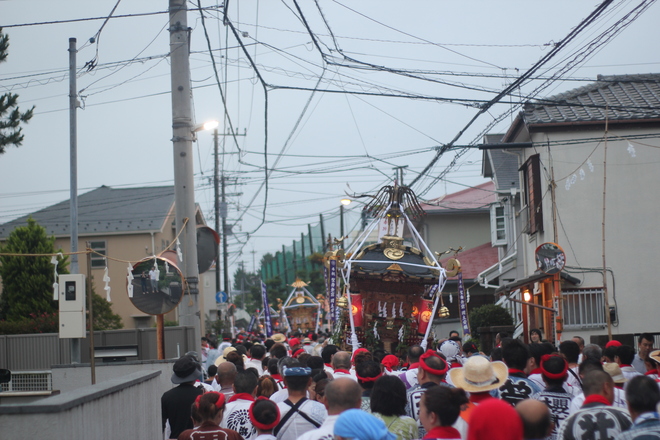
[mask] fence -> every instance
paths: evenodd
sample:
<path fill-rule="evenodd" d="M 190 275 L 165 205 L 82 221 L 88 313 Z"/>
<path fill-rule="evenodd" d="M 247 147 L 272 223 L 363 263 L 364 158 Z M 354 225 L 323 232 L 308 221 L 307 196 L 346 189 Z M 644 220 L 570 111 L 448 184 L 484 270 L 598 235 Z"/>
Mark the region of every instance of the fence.
<path fill-rule="evenodd" d="M 58 334 L 29 334 L 27 335 L 0 335 L 0 368 L 8 369 L 13 371 L 36 370 L 48 370 L 53 365 L 71 364 L 70 340 L 66 339 L 59 339 Z M 94 347 L 130 345 L 138 345 L 138 350 L 137 360 L 146 360 L 157 359 L 156 328 L 142 329 L 113 330 L 94 332 Z M 189 351 L 198 350 L 199 341 L 195 340 L 194 327 L 165 327 L 165 358 L 175 358 Z M 90 362 L 89 349 L 89 338 L 81 340 L 81 362 L 86 363 Z"/>
<path fill-rule="evenodd" d="M 562 290 L 562 295 L 564 302 L 563 312 L 564 324 L 564 329 L 585 329 L 604 328 L 606 324 L 604 309 L 603 289 L 571 289 L 569 290 Z"/>

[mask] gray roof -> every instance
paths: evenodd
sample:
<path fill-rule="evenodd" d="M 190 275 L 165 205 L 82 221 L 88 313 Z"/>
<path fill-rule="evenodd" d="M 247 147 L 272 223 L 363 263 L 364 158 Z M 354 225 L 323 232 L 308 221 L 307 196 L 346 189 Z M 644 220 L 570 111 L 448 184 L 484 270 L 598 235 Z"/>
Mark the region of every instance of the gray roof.
<path fill-rule="evenodd" d="M 496 191 L 508 191 L 512 188 L 520 189 L 519 176 L 518 168 L 519 168 L 517 156 L 507 153 L 503 150 L 495 149 L 484 150 L 484 162 L 488 164 L 484 166 L 484 177 L 489 177 L 493 179 Z"/>
<path fill-rule="evenodd" d="M 626 75 L 598 76 L 597 81 L 582 87 L 542 100 L 524 104 L 523 117 L 526 124 L 536 124 L 599 121 L 607 120 L 618 121 L 660 118 L 660 74 L 640 74 L 638 75 Z M 557 104 L 549 103 L 556 100 Z"/>
<path fill-rule="evenodd" d="M 174 186 L 130 188 L 114 189 L 106 186 L 102 186 L 94 190 L 78 196 L 78 235 L 95 235 L 159 231 L 162 227 L 166 217 L 174 205 Z M 4 224 L 0 226 L 0 238 L 5 238 L 18 226 L 25 226 L 30 215 L 38 224 L 46 228 L 48 235 L 63 236 L 70 236 L 70 210 L 69 199 Z"/>

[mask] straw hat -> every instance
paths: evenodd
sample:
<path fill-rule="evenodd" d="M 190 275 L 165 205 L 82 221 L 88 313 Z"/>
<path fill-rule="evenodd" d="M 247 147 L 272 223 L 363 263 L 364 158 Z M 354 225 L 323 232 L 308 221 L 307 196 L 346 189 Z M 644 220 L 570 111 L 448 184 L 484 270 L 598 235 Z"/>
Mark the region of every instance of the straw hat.
<path fill-rule="evenodd" d="M 649 356 L 650 358 L 659 363 L 660 363 L 660 350 L 655 350 L 651 352 L 650 351 Z"/>
<path fill-rule="evenodd" d="M 271 336 L 271 338 L 274 342 L 279 343 L 284 343 L 286 340 L 286 338 L 284 334 L 280 333 L 276 333 Z"/>
<path fill-rule="evenodd" d="M 225 362 L 226 361 L 226 357 L 230 352 L 235 351 L 237 351 L 235 347 L 230 346 L 224 349 L 222 355 L 217 358 L 214 363 L 217 367 L 221 363 Z"/>
<path fill-rule="evenodd" d="M 508 376 L 508 370 L 506 365 L 500 361 L 491 362 L 483 356 L 479 355 L 474 355 L 468 359 L 462 367 L 458 368 L 454 368 L 449 371 L 450 378 L 455 387 L 463 389 L 468 392 L 483 392 L 492 390 L 498 388 L 504 384 Z"/>
<path fill-rule="evenodd" d="M 617 384 L 626 382 L 628 379 L 624 377 L 622 371 L 617 363 L 604 363 L 603 366 L 604 371 L 608 373 L 612 378 L 614 383 L 618 383 Z"/>

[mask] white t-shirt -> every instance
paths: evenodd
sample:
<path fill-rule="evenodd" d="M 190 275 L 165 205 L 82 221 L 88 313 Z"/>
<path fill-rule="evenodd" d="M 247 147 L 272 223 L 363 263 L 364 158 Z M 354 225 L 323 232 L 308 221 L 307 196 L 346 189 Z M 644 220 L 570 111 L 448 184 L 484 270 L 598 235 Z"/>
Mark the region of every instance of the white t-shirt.
<path fill-rule="evenodd" d="M 234 401 L 227 403 L 220 427 L 231 429 L 237 432 L 242 436 L 244 440 L 250 440 L 257 437 L 257 432 L 250 420 L 249 413 L 249 408 L 254 401 L 242 399 L 238 399 Z"/>
<path fill-rule="evenodd" d="M 340 415 L 328 415 L 321 427 L 308 432 L 299 437 L 299 440 L 334 440 L 334 426 L 337 419 Z"/>
<path fill-rule="evenodd" d="M 318 402 L 310 400 L 305 400 L 296 413 L 292 414 L 276 435 L 278 440 L 295 440 L 304 434 L 317 428 L 300 414 L 300 412 L 304 413 L 310 418 L 314 420 L 320 427 L 327 417 L 327 411 L 324 405 Z M 280 411 L 282 421 L 292 407 L 285 402 L 281 402 L 277 404 Z"/>
<path fill-rule="evenodd" d="M 624 391 L 618 388 L 614 388 L 614 393 L 615 397 L 612 406 L 620 408 L 628 411 L 627 403 Z M 585 399 L 584 392 L 572 398 L 569 410 L 569 415 L 574 413 L 580 409 L 584 403 Z"/>

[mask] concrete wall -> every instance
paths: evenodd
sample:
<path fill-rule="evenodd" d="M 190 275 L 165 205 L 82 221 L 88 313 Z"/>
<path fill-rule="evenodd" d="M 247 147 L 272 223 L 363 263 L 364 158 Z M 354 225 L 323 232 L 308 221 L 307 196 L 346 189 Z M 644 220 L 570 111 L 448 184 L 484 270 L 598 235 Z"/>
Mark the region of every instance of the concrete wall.
<path fill-rule="evenodd" d="M 655 317 L 657 298 L 657 283 L 655 277 L 657 266 L 656 250 L 660 248 L 660 233 L 657 226 L 657 206 L 659 198 L 657 190 L 660 186 L 660 175 L 657 171 L 657 164 L 660 160 L 660 141 L 656 138 L 629 141 L 618 138 L 634 134 L 657 134 L 657 129 L 622 129 L 610 124 L 607 146 L 607 173 L 605 229 L 606 263 L 614 272 L 607 279 L 610 304 L 617 306 L 619 321 L 612 329 L 613 335 L 660 331 L 660 324 Z M 558 217 L 558 236 L 556 242 L 564 248 L 568 266 L 580 266 L 568 272 L 582 280 L 581 287 L 603 287 L 603 278 L 599 271 L 602 266 L 602 231 L 605 143 L 588 141 L 580 144 L 552 145 L 550 158 L 547 147 L 539 147 L 525 151 L 526 158 L 539 151 L 542 165 L 548 172 L 542 172 L 544 231 L 519 241 L 526 249 L 527 276 L 534 268 L 534 250 L 541 243 L 554 241 L 551 196 L 547 194 L 549 170 L 553 168 L 557 184 L 556 197 Z M 533 142 L 545 143 L 548 138 L 552 141 L 603 137 L 603 130 L 551 133 L 533 133 Z M 591 335 L 608 333 L 605 328 L 592 330 L 567 330 L 565 336 L 579 335 L 588 340 Z"/>
<path fill-rule="evenodd" d="M 136 372 L 120 378 L 80 388 L 74 391 L 51 397 L 32 404 L 0 406 L 0 432 L 3 440 L 33 439 L 38 440 L 93 438 L 99 440 L 114 440 L 120 438 L 151 439 L 162 439 L 158 379 L 160 372 Z"/>
<path fill-rule="evenodd" d="M 122 378 L 140 372 L 145 373 L 158 372 L 159 375 L 155 378 L 157 391 L 154 398 L 159 398 L 164 392 L 170 389 L 174 386 L 170 380 L 173 370 L 173 365 L 176 359 L 168 359 L 166 360 L 140 361 L 129 362 L 114 364 L 97 364 L 95 368 L 96 379 L 96 383 L 99 384 Z M 64 394 L 91 385 L 91 371 L 90 364 L 73 364 L 69 365 L 58 365 L 51 368 L 53 389 L 59 391 Z"/>

